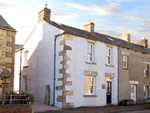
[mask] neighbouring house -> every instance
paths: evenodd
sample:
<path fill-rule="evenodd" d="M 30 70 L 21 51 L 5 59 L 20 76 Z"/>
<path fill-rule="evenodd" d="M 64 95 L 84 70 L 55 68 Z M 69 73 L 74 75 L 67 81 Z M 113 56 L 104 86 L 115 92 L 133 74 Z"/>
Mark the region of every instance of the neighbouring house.
<path fill-rule="evenodd" d="M 149 95 L 150 77 L 149 76 L 150 54 L 150 50 L 148 47 L 148 41 L 144 38 L 143 38 L 136 43 L 138 44 L 134 44 L 130 42 L 130 34 L 124 32 L 123 36 L 122 34 L 121 37 L 122 39 L 126 41 L 119 49 L 119 101 L 127 99 L 132 99 L 136 102 L 134 103 L 143 103 L 145 98 L 147 98 Z"/>
<path fill-rule="evenodd" d="M 15 74 L 14 79 L 14 84 L 15 82 L 14 87 L 14 92 L 19 93 L 19 86 L 22 86 L 20 85 L 19 84 L 19 80 L 21 77 L 20 78 L 21 74 L 21 69 L 20 65 L 21 67 L 20 63 L 21 63 L 20 59 L 21 55 L 20 57 L 21 54 L 20 51 L 21 53 L 20 49 L 21 49 L 23 45 L 16 44 L 15 47 L 15 67 L 14 76 Z"/>
<path fill-rule="evenodd" d="M 14 62 L 15 58 L 14 60 L 15 54 L 15 38 L 16 30 L 10 26 L 2 16 L 1 14 L 0 16 L 0 94 L 1 96 L 4 92 L 4 82 L 2 78 L 2 77 L 7 76 L 11 79 L 9 79 L 6 80 L 7 85 L 6 88 L 6 92 L 11 93 L 9 92 L 13 92 L 14 78 Z"/>
<path fill-rule="evenodd" d="M 20 72 L 20 91 L 26 92 L 34 95 L 34 100 L 47 104 L 54 105 L 61 108 L 69 108 L 85 106 L 103 106 L 108 104 L 112 104 L 117 105 L 121 100 L 126 99 L 130 99 L 130 84 L 137 80 L 132 79 L 128 79 L 131 75 L 127 71 L 132 73 L 132 64 L 129 63 L 130 70 L 126 70 L 122 67 L 128 65 L 127 59 L 131 59 L 128 56 L 131 54 L 127 51 L 135 51 L 140 51 L 147 54 L 148 57 L 149 49 L 139 45 L 128 42 L 125 40 L 125 37 L 129 40 L 131 38 L 122 35 L 121 39 L 116 38 L 103 34 L 95 32 L 94 26 L 96 25 L 88 20 L 88 23 L 83 26 L 83 30 L 55 22 L 50 20 L 51 14 L 51 10 L 47 8 L 47 3 L 45 6 L 38 14 L 38 22 L 34 29 L 25 43 L 16 53 L 16 55 L 18 54 L 20 58 Z M 144 73 L 144 67 L 142 71 Z M 127 88 L 128 92 L 123 92 L 127 90 Z M 128 57 L 124 57 L 123 54 L 126 56 Z M 136 63 L 133 65 L 137 65 Z"/>

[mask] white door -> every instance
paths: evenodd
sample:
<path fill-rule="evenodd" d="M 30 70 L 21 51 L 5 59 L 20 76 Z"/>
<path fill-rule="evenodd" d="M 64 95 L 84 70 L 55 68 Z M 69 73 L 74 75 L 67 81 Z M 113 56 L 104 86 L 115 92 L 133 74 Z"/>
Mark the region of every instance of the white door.
<path fill-rule="evenodd" d="M 131 85 L 131 89 L 130 98 L 134 100 L 135 104 L 136 102 L 136 85 Z"/>

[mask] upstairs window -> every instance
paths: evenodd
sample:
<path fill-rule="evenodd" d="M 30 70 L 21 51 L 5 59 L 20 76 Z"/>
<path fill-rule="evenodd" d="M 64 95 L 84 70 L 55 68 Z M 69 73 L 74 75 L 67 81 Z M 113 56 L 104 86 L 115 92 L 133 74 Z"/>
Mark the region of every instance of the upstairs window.
<path fill-rule="evenodd" d="M 92 62 L 93 62 L 93 44 L 89 44 L 88 42 L 87 47 L 87 61 Z"/>
<path fill-rule="evenodd" d="M 107 64 L 110 65 L 111 63 L 111 48 L 107 48 Z"/>
<path fill-rule="evenodd" d="M 144 64 L 144 77 L 149 77 L 149 64 Z"/>
<path fill-rule="evenodd" d="M 128 56 L 123 55 L 123 68 L 128 68 Z"/>

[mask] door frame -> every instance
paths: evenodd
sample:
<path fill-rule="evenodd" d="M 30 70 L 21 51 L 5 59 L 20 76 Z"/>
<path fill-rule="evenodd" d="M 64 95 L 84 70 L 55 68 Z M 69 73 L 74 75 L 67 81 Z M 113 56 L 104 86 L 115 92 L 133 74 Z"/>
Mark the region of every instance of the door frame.
<path fill-rule="evenodd" d="M 137 102 L 137 89 L 139 82 L 137 81 L 129 81 L 130 89 L 130 100 L 131 98 L 131 85 L 135 85 L 136 91 L 136 98 L 135 105 Z"/>
<path fill-rule="evenodd" d="M 107 82 L 111 82 L 110 88 L 111 96 L 111 103 L 107 103 L 107 86 L 106 88 L 106 104 L 112 104 L 113 103 L 112 100 L 112 94 L 113 96 L 112 91 L 112 78 L 106 78 L 106 86 L 107 84 Z"/>

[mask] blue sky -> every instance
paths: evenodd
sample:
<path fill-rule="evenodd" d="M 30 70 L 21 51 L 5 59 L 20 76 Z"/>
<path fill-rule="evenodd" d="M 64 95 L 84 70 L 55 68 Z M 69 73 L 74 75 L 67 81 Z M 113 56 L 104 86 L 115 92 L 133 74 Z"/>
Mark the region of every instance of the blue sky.
<path fill-rule="evenodd" d="M 54 21 L 75 27 L 82 29 L 83 29 L 83 25 L 87 23 L 89 17 L 91 21 L 95 23 L 95 31 L 101 33 L 116 37 L 116 38 L 120 38 L 120 35 L 123 34 L 123 31 L 128 31 L 128 32 L 131 36 L 131 42 L 135 43 L 143 37 L 144 37 L 150 41 L 150 1 L 148 0 L 85 0 L 87 1 L 79 0 L 25 0 L 0 0 L 0 14 L 7 20 L 9 24 L 15 28 L 18 31 L 16 37 L 16 43 L 19 44 L 23 44 L 26 39 L 32 31 L 37 22 L 38 17 L 38 13 L 44 6 L 45 2 L 47 2 L 48 6 L 51 10 L 51 20 Z"/>

